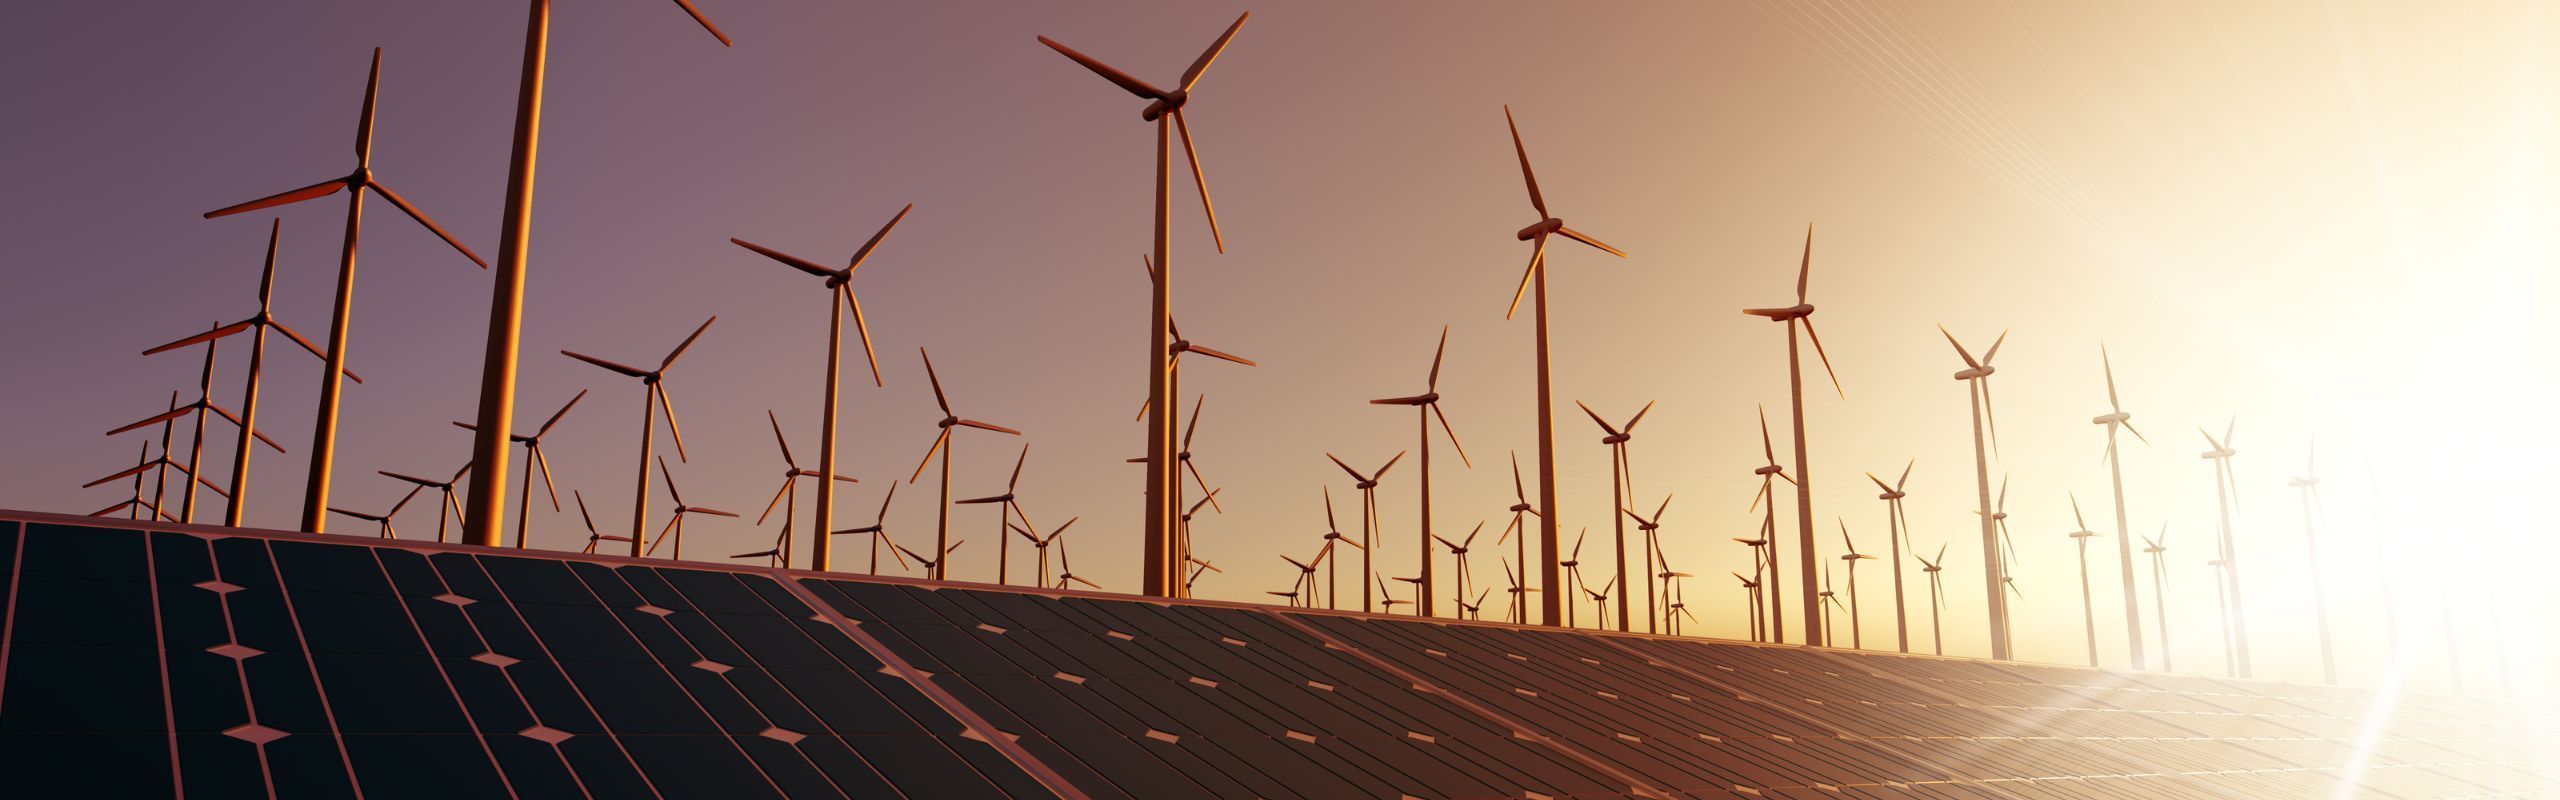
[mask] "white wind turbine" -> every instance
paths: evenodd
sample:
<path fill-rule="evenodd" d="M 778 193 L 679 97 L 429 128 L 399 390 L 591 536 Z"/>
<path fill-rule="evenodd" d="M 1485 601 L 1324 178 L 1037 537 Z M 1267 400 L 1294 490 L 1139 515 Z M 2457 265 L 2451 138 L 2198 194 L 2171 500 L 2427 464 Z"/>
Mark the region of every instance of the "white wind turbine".
<path fill-rule="evenodd" d="M 1988 475 L 1988 454 L 1985 449 L 1985 428 L 1990 427 L 1991 447 L 1996 451 L 1996 423 L 1992 422 L 1991 405 L 1986 379 L 1996 371 L 1990 363 L 2005 340 L 2005 330 L 1981 359 L 1977 360 L 1941 325 L 1940 330 L 1967 365 L 1967 369 L 1954 373 L 1953 378 L 1968 383 L 1976 453 L 1979 505 L 1986 584 L 1986 596 L 1992 656 L 1996 660 L 2008 660 L 2010 656 L 2008 610 L 2003 588 L 2007 584 L 1993 513 Z"/>
<path fill-rule="evenodd" d="M 2120 452 L 2116 435 L 2119 428 L 2131 433 L 2146 446 L 2148 441 L 2130 422 L 2131 415 L 2122 409 L 2112 374 L 2111 360 L 2102 344 L 2102 359 L 2111 410 L 2109 414 L 2094 417 L 2091 423 L 2105 426 L 2107 435 L 2106 460 L 2109 466 L 2115 501 L 2120 566 L 2131 668 L 2138 670 L 2147 668 L 2136 590 L 2128 520 L 2121 471 Z"/>

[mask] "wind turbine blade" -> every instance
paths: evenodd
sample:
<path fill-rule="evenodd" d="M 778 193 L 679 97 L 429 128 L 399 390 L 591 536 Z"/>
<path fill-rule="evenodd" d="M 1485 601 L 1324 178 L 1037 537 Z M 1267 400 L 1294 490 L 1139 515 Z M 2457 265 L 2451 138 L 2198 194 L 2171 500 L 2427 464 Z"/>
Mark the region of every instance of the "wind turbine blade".
<path fill-rule="evenodd" d="M 796 471 L 798 467 L 792 453 L 788 447 L 787 441 L 780 429 L 776 415 L 769 408 L 768 418 L 779 448 L 786 461 L 786 465 Z"/>
<path fill-rule="evenodd" d="M 1452 446 L 1461 457 L 1462 461 L 1468 468 L 1472 467 L 1471 459 L 1467 455 L 1462 445 L 1447 421 L 1436 401 L 1427 405 L 1439 422 L 1441 429 L 1449 440 Z"/>
<path fill-rule="evenodd" d="M 810 261 L 741 239 L 733 237 L 728 240 L 736 245 L 808 274 L 824 278 L 833 276 L 833 271 Z"/>
<path fill-rule="evenodd" d="M 1245 12 L 1239 16 L 1221 36 L 1207 48 L 1183 74 L 1180 84 L 1182 90 L 1187 91 L 1196 85 L 1205 72 L 1219 56 L 1241 27 L 1250 17 L 1250 12 Z"/>
<path fill-rule="evenodd" d="M 630 377 L 646 377 L 648 373 L 639 369 L 614 362 L 577 353 L 572 351 L 562 350 L 563 355 Z"/>
<path fill-rule="evenodd" d="M 1206 183 L 1205 176 L 1194 142 L 1187 125 L 1187 115 L 1177 108 L 1171 114 L 1180 138 L 1200 195 L 1206 217 L 1213 234 L 1213 241 L 1219 253 L 1223 254 L 1223 236 Z"/>
<path fill-rule="evenodd" d="M 208 212 L 203 215 L 205 219 L 210 219 L 295 203 L 328 196 L 348 187 L 345 178 L 336 178 L 308 186 L 275 194 Z"/>
<path fill-rule="evenodd" d="M 680 424 L 672 405 L 671 397 L 665 388 L 665 384 L 661 382 L 653 385 L 660 408 L 663 412 L 668 423 L 670 433 L 677 447 L 680 461 L 689 463 L 689 459 L 681 432 Z"/>
<path fill-rule="evenodd" d="M 371 181 L 367 186 L 375 191 L 404 213 L 433 233 L 454 249 L 483 269 L 488 267 L 487 262 L 421 211 L 386 185 L 378 181 Z"/>
<path fill-rule="evenodd" d="M 1840 383 L 1823 346 L 1810 316 L 1806 316 L 1800 319 L 1811 342 L 1814 346 L 1828 376 L 1835 387 L 1835 392 L 1841 399 L 1845 400 L 1845 392 Z"/>
<path fill-rule="evenodd" d="M 1167 93 L 1146 82 L 1105 64 L 1067 46 L 1043 36 L 1038 36 L 1038 41 L 1074 61 L 1107 80 L 1142 99 L 1153 100 L 1162 99 Z"/>
<path fill-rule="evenodd" d="M 1988 386 L 1988 375 L 1976 379 L 1983 397 L 1985 423 L 1989 431 L 1994 456 L 1998 457 L 2000 453 L 1999 439 L 1997 435 L 1996 416 L 1991 391 Z"/>
<path fill-rule="evenodd" d="M 1996 353 L 2005 342 L 2005 338 L 2009 331 L 2004 329 L 1989 350 L 1987 350 L 1982 359 L 1982 363 L 1987 365 L 1996 357 Z"/>
<path fill-rule="evenodd" d="M 1355 482 L 1365 482 L 1370 479 L 1349 466 L 1336 456 L 1328 452 L 1325 456 L 1329 459 L 1344 471 L 1354 478 Z M 1328 518 L 1330 526 L 1332 518 L 1328 490 L 1327 498 Z M 151 421 L 147 421 L 130 427 L 138 427 L 143 424 L 147 424 Z"/>
<path fill-rule="evenodd" d="M 671 498 L 681 514 L 685 505 L 675 483 L 672 478 L 672 472 L 663 461 L 663 456 L 657 457 L 660 477 L 667 488 Z"/>
<path fill-rule="evenodd" d="M 734 46 L 732 40 L 726 35 L 688 0 L 674 0 L 678 5 L 702 27 L 722 43 L 724 47 Z"/>
<path fill-rule="evenodd" d="M 1189 450 L 1193 436 L 1196 432 L 1196 427 L 1201 417 L 1201 411 L 1205 403 L 1205 394 L 1195 396 L 1195 405 L 1184 428 L 1180 443 L 1181 448 L 1185 453 Z"/>
<path fill-rule="evenodd" d="M 1219 359 L 1246 366 L 1258 366 L 1258 362 L 1192 343 L 1188 348 L 1189 352 L 1197 353 L 1203 356 Z"/>
<path fill-rule="evenodd" d="M 1372 480 L 1382 479 L 1388 470 L 1398 462 L 1405 453 L 1405 451 L 1400 451 L 1377 470 L 1372 476 Z"/>
<path fill-rule="evenodd" d="M 860 305 L 857 294 L 852 291 L 849 283 L 840 287 L 841 296 L 852 312 L 859 338 L 863 346 L 865 355 L 877 387 L 885 386 L 871 339 L 868 334 L 867 321 Z"/>
<path fill-rule="evenodd" d="M 1211 488 L 1196 466 L 1195 462 L 1187 460 L 1182 463 L 1195 482 L 1204 493 L 1203 501 L 1215 508 L 1219 513 L 1223 514 L 1223 508 L 1216 500 L 1216 495 L 1220 490 Z M 1195 503 L 1192 510 L 1196 512 L 1199 504 Z"/>
<path fill-rule="evenodd" d="M 1568 227 L 1559 226 L 1557 232 L 1566 237 L 1622 258 L 1627 257 L 1625 252 L 1601 241 Z"/>
<path fill-rule="evenodd" d="M 912 475 L 909 484 L 920 478 L 923 471 L 931 462 L 948 440 L 950 435 L 950 428 L 944 428 L 936 438 Z"/>
<path fill-rule="evenodd" d="M 1027 461 L 1028 444 L 1026 442 L 1017 457 L 1017 464 L 1013 469 L 1007 483 L 1007 493 L 1011 494 L 1015 490 L 1024 466 Z"/>
<path fill-rule="evenodd" d="M 1864 474 L 1882 490 L 1889 493 L 1892 491 L 1892 487 L 1884 482 L 1872 472 L 1868 472 Z"/>
<path fill-rule="evenodd" d="M 1906 484 L 1913 468 L 1916 464 L 1916 457 L 1907 461 L 1905 469 L 1894 485 L 1894 489 L 1898 491 Z"/>
<path fill-rule="evenodd" d="M 533 437 L 537 439 L 544 435 L 564 417 L 566 413 L 585 397 L 588 390 L 582 390 L 544 422 L 537 430 Z"/>
<path fill-rule="evenodd" d="M 1766 463 L 1773 466 L 1777 464 L 1774 455 L 1774 448 L 1766 420 L 1765 405 L 1758 408 L 1760 427 L 1764 444 L 1764 455 Z"/>
<path fill-rule="evenodd" d="M 1541 266 L 1546 245 L 1546 235 L 1542 233 L 1535 236 L 1535 248 L 1516 290 L 1506 315 L 1506 321 L 1514 316 L 1521 301 L 1526 295 L 1532 280 Z"/>
<path fill-rule="evenodd" d="M 1329 486 L 1321 486 L 1321 490 L 1327 519 L 1328 532 L 1338 532 L 1338 526 L 1330 499 Z"/>
<path fill-rule="evenodd" d="M 1809 223 L 1801 257 L 1799 277 L 1796 288 L 1799 305 L 1806 302 L 1809 280 L 1810 258 L 1810 248 L 1813 231 L 1813 225 Z"/>
<path fill-rule="evenodd" d="M 2104 370 L 2110 405 L 2112 411 L 2121 412 L 2121 407 L 2116 385 L 2112 376 L 2111 359 L 2104 344 L 2102 344 L 2102 366 Z"/>
<path fill-rule="evenodd" d="M 145 350 L 141 354 L 147 356 L 182 348 L 197 344 L 221 339 L 248 329 L 254 323 L 248 322 L 242 322 L 218 327 Z"/>
<path fill-rule="evenodd" d="M 1978 370 L 1982 366 L 1952 335 L 1943 324 L 1938 326 L 1942 334 L 1957 351 L 1968 366 Z"/>
<path fill-rule="evenodd" d="M 582 494 L 573 489 L 573 498 L 580 509 L 582 520 L 593 537 L 598 534 L 587 507 L 583 502 Z"/>
<path fill-rule="evenodd" d="M 785 481 L 774 494 L 767 507 L 759 516 L 755 524 L 760 526 L 766 522 L 773 510 L 779 506 L 781 501 L 793 486 L 797 476 L 787 476 Z"/>
<path fill-rule="evenodd" d="M 1507 103 L 1504 107 L 1506 118 L 1533 208 L 1544 217 L 1553 217 L 1548 211 L 1541 193 L 1514 118 Z"/>
<path fill-rule="evenodd" d="M 557 502 L 556 487 L 547 462 L 547 457 L 539 447 L 531 447 L 531 451 L 533 460 L 543 480 L 547 495 L 556 513 L 560 511 L 561 507 Z"/>
<path fill-rule="evenodd" d="M 311 341 L 280 320 L 270 317 L 268 321 L 269 326 L 287 338 L 302 349 L 318 358 L 326 359 L 325 353 Z M 353 378 L 353 371 L 349 369 L 349 377 Z"/>
<path fill-rule="evenodd" d="M 1622 435 L 1618 429 L 1607 422 L 1581 401 L 1575 400 L 1577 407 L 1584 411 L 1588 417 L 1612 436 Z"/>
<path fill-rule="evenodd" d="M 1525 505 L 1525 485 L 1521 476 L 1516 450 L 1511 452 L 1511 462 L 1515 486 L 1515 501 Z"/>
<path fill-rule="evenodd" d="M 955 426 L 962 426 L 1011 435 L 1021 435 L 1020 431 L 1011 428 L 975 420 L 961 419 L 954 422 Z"/>
<path fill-rule="evenodd" d="M 928 371 L 928 376 L 939 408 L 947 415 L 951 415 L 946 396 L 938 381 L 938 375 L 934 369 L 928 353 L 924 348 L 920 347 L 919 352 Z"/>
<path fill-rule="evenodd" d="M 717 319 L 716 315 L 712 315 L 666 356 L 657 371 L 662 373 L 673 365 Z"/>

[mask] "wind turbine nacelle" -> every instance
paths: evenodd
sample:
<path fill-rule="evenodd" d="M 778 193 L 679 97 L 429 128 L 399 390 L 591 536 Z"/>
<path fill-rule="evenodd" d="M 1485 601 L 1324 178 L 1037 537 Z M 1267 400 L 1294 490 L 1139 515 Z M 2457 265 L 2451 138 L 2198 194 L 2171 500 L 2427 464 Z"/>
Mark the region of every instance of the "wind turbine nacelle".
<path fill-rule="evenodd" d="M 1520 230 L 1517 235 L 1519 240 L 1528 241 L 1542 235 L 1555 234 L 1565 226 L 1559 218 L 1550 217 Z"/>
<path fill-rule="evenodd" d="M 2225 448 L 2203 452 L 2199 458 L 2207 460 L 2226 458 L 2236 455 L 2236 450 Z"/>
<path fill-rule="evenodd" d="M 1767 317 L 1773 321 L 1784 321 L 1808 316 L 1815 311 L 1815 306 L 1807 303 L 1800 303 L 1794 306 L 1783 308 L 1744 309 L 1744 313 L 1755 316 Z"/>
<path fill-rule="evenodd" d="M 2124 423 L 2129 421 L 2131 414 L 2124 412 L 2117 412 L 2092 418 L 2092 424 L 2098 424 Z"/>
<path fill-rule="evenodd" d="M 1775 475 L 1783 472 L 1783 467 L 1775 465 L 1767 465 L 1755 469 L 1753 474 L 1766 476 L 1769 475 Z"/>
<path fill-rule="evenodd" d="M 1142 120 L 1153 122 L 1167 114 L 1180 110 L 1187 102 L 1187 90 L 1178 89 L 1164 95 L 1147 106 L 1142 112 Z"/>
<path fill-rule="evenodd" d="M 1876 499 L 1890 501 L 1900 499 L 1906 496 L 1903 492 L 1886 492 L 1878 495 Z"/>
<path fill-rule="evenodd" d="M 2320 483 L 2319 479 L 2313 478 L 2293 478 L 2288 481 L 2289 487 L 2302 488 L 2314 487 Z"/>
<path fill-rule="evenodd" d="M 1988 377 L 1996 371 L 1993 367 L 1986 365 L 1980 367 L 1970 368 L 1953 373 L 1953 379 L 1960 380 L 1969 380 Z"/>
<path fill-rule="evenodd" d="M 2081 539 L 2089 538 L 2098 536 L 2097 532 L 2087 531 L 2079 531 L 2068 534 L 2070 538 Z"/>

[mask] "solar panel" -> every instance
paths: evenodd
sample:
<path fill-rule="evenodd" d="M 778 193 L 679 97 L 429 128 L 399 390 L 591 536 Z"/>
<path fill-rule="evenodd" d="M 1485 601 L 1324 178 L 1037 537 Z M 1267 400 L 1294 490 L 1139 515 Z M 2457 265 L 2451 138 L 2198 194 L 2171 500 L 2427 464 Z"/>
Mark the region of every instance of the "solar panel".
<path fill-rule="evenodd" d="M 194 527 L 138 530 L 49 515 L 5 514 L 0 524 L 0 769 L 12 790 L 97 796 L 490 797 L 1421 798 L 1452 797 L 1922 798 L 2521 797 L 2560 794 L 2535 755 L 2559 735 L 2483 699 L 2408 694 L 2384 711 L 2362 690 L 1234 605 Z"/>

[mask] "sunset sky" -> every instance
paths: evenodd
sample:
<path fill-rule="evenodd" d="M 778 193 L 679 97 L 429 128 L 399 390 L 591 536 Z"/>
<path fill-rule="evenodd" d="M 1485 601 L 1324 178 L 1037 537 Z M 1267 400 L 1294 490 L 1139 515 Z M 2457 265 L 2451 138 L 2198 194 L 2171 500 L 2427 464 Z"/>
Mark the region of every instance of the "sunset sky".
<path fill-rule="evenodd" d="M 2018 557 L 2017 657 L 2066 664 L 2084 660 L 2070 497 L 2088 512 L 2101 663 L 2125 664 L 2113 514 L 2103 454 L 2101 344 L 2148 447 L 2125 439 L 2131 528 L 2170 537 L 2169 603 L 2180 671 L 2221 672 L 2211 558 L 2216 506 L 2204 437 L 2237 419 L 2238 539 L 2259 677 L 2319 678 L 2301 500 L 2288 486 L 2317 438 L 2325 517 L 2319 532 L 2343 678 L 2385 684 L 2383 587 L 2397 603 L 2412 685 L 2445 687 L 2444 629 L 2453 628 L 2474 690 L 2494 687 L 2498 646 L 2520 693 L 2551 706 L 2550 478 L 2553 321 L 2560 19 L 2541 3 L 1774 3 L 1293 3 L 1260 9 L 1202 83 L 1189 110 L 1228 243 L 1215 254 L 1186 175 L 1176 175 L 1177 317 L 1195 340 L 1263 364 L 1199 363 L 1183 381 L 1209 398 L 1194 451 L 1226 507 L 1197 521 L 1196 550 L 1226 569 L 1200 595 L 1260 601 L 1323 543 L 1322 486 L 1352 526 L 1358 497 L 1326 452 L 1366 469 L 1415 444 L 1411 412 L 1365 401 L 1420 392 L 1440 326 L 1451 328 L 1442 403 L 1475 467 L 1437 448 L 1436 518 L 1451 539 L 1487 520 L 1473 571 L 1493 586 L 1514 450 L 1535 481 L 1530 322 L 1502 317 L 1529 251 L 1512 234 L 1533 221 L 1501 117 L 1509 103 L 1557 215 L 1632 257 L 1562 245 L 1550 260 L 1563 527 L 1591 529 L 1586 576 L 1609 530 L 1606 452 L 1575 399 L 1616 420 L 1658 400 L 1631 447 L 1638 507 L 1675 495 L 1663 532 L 1705 636 L 1746 636 L 1733 570 L 1748 571 L 1760 404 L 1788 459 L 1784 330 L 1738 309 L 1787 305 L 1807 223 L 1814 226 L 1811 302 L 1846 400 L 1807 367 L 1813 504 L 1825 562 L 1840 554 L 1839 518 L 1866 553 L 1885 552 L 1884 506 L 1865 477 L 1916 461 L 1908 509 L 1920 550 L 1947 545 L 1947 651 L 1986 652 L 1971 426 L 1941 322 L 1977 352 L 2009 330 L 1993 384 Z M 825 311 L 816 281 L 727 243 L 730 236 L 837 263 L 904 203 L 917 208 L 856 277 L 888 385 L 874 389 L 849 355 L 838 528 L 868 523 L 884 489 L 916 468 L 939 419 L 916 350 L 929 347 L 958 413 L 1026 431 L 1025 510 L 1046 528 L 1070 518 L 1077 571 L 1116 592 L 1137 590 L 1143 356 L 1153 136 L 1137 101 L 1034 42 L 1044 34 L 1152 81 L 1169 82 L 1243 8 L 1214 4 L 698 2 L 739 44 L 723 49 L 669 3 L 561 0 L 555 17 L 518 411 L 527 428 L 582 388 L 594 391 L 547 443 L 562 495 L 582 491 L 607 533 L 628 527 L 641 387 L 557 351 L 644 364 L 714 313 L 720 320 L 668 380 L 693 458 L 675 469 L 688 501 L 755 515 L 782 468 L 763 415 L 777 412 L 803 464 L 814 467 Z M 251 312 L 268 218 L 284 220 L 277 314 L 315 337 L 326 329 L 344 199 L 207 222 L 203 211 L 345 173 L 370 48 L 385 48 L 374 170 L 484 256 L 495 253 L 524 14 L 518 1 L 261 3 L 47 4 L 0 32 L 0 158 L 11 198 L 0 248 L 0 362 L 11 376 L 0 445 L 0 507 L 83 513 L 124 497 L 78 484 L 131 465 L 138 438 L 97 435 L 193 393 L 197 356 L 138 351 Z M 447 475 L 466 458 L 491 278 L 379 203 L 366 224 L 347 391 L 334 505 L 379 512 L 407 489 L 373 470 Z M 319 368 L 287 345 L 270 350 L 263 429 L 294 452 L 259 455 L 248 523 L 289 529 L 298 511 Z M 1385 574 L 1414 574 L 1416 473 L 1409 457 L 1381 486 Z M 1021 441 L 962 431 L 955 496 L 998 492 Z M 955 579 L 993 580 L 994 511 L 955 510 Z M 690 526 L 690 557 L 760 549 L 777 525 L 705 518 Z M 899 490 L 890 531 L 921 550 L 934 520 L 932 477 Z M 1859 575 L 1867 645 L 1893 644 L 1888 561 Z M 535 546 L 579 548 L 577 516 L 539 505 Z M 236 406 L 245 347 L 225 348 L 215 398 Z M 1915 650 L 1927 650 L 1924 582 L 1908 563 Z M 227 475 L 230 434 L 217 426 L 207 474 Z M 413 538 L 434 527 L 424 500 L 400 521 Z M 1793 496 L 1779 519 L 1793 560 Z"/>

